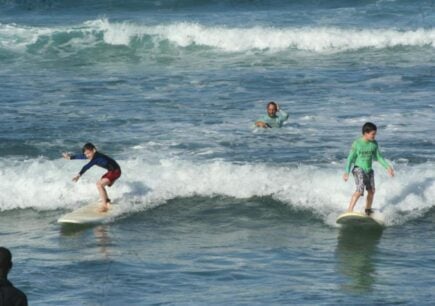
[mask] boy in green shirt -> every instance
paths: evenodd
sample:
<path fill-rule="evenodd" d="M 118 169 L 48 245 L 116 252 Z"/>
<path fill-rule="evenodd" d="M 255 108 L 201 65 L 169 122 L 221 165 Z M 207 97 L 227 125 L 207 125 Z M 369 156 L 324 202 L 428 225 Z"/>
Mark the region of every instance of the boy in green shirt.
<path fill-rule="evenodd" d="M 363 124 L 362 131 L 363 136 L 353 142 L 352 147 L 348 156 L 344 174 L 343 177 L 344 181 L 348 180 L 352 165 L 354 165 L 352 172 L 354 176 L 356 187 L 356 192 L 353 194 L 348 207 L 348 212 L 352 212 L 356 203 L 361 196 L 364 196 L 364 187 L 368 193 L 366 201 L 366 206 L 365 211 L 368 216 L 373 212 L 372 208 L 373 199 L 375 191 L 374 172 L 372 168 L 372 163 L 373 159 L 377 160 L 387 171 L 390 176 L 394 176 L 394 170 L 385 160 L 382 155 L 375 139 L 377 131 L 376 125 L 370 122 Z"/>

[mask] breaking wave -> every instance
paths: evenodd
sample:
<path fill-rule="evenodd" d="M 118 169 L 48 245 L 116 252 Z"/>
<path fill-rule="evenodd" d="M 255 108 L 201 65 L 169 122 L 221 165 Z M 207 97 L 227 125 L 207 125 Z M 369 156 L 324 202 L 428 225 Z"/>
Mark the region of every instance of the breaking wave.
<path fill-rule="evenodd" d="M 299 50 L 320 53 L 328 53 L 352 51 L 366 48 L 379 49 L 402 47 L 418 47 L 435 48 L 435 30 L 419 28 L 412 30 L 384 29 L 358 29 L 331 27 L 273 27 L 257 26 L 248 28 L 221 26 L 210 26 L 197 23 L 183 22 L 155 25 L 144 25 L 127 22 L 112 22 L 107 19 L 98 19 L 74 26 L 44 27 L 35 27 L 12 24 L 0 24 L 0 50 L 22 53 L 45 54 L 63 56 L 85 49 L 94 48 L 117 48 L 121 46 L 138 53 L 153 50 L 160 52 L 170 52 L 177 49 L 181 49 L 193 52 L 198 49 L 211 50 L 220 53 L 245 52 L 253 51 L 258 52 L 280 52 L 288 50 Z"/>
<path fill-rule="evenodd" d="M 242 199 L 257 197 L 270 197 L 296 209 L 311 211 L 327 224 L 334 225 L 335 219 L 346 207 L 354 188 L 353 183 L 344 183 L 341 178 L 342 169 L 331 165 L 325 167 L 302 165 L 298 167 L 273 166 L 262 164 L 236 164 L 220 161 L 195 163 L 177 159 L 164 159 L 152 163 L 139 159 L 120 161 L 123 168 L 123 176 L 109 192 L 111 197 L 122 206 L 125 213 L 132 213 L 155 207 L 176 198 L 200 196 L 205 197 L 221 196 Z M 32 208 L 38 210 L 70 209 L 98 198 L 95 183 L 102 173 L 103 169 L 93 169 L 76 184 L 71 182 L 71 178 L 81 166 L 80 162 L 69 162 L 39 158 L 22 161 L 0 160 L 0 179 L 1 183 L 0 202 L 0 211 L 16 209 Z M 397 176 L 391 180 L 382 170 L 377 172 L 377 192 L 374 206 L 384 213 L 387 226 L 399 224 L 421 217 L 434 206 L 435 182 L 432 171 L 433 165 L 429 163 L 417 165 L 404 165 L 397 169 Z M 357 207 L 363 209 L 362 201 Z"/>

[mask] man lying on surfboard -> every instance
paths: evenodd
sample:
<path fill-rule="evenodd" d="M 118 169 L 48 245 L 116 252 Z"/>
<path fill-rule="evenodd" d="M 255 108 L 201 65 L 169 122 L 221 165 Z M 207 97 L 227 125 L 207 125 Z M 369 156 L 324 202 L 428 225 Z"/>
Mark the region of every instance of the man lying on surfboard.
<path fill-rule="evenodd" d="M 102 204 L 100 211 L 105 213 L 109 208 L 110 199 L 108 197 L 107 192 L 105 188 L 107 186 L 112 186 L 115 181 L 121 176 L 121 169 L 117 162 L 111 158 L 97 151 L 95 146 L 91 143 L 86 143 L 83 147 L 82 154 L 75 154 L 63 153 L 63 157 L 68 160 L 81 159 L 88 159 L 90 160 L 73 179 L 74 182 L 77 182 L 82 175 L 89 169 L 93 166 L 96 165 L 105 169 L 108 170 L 97 182 L 97 186 Z"/>
<path fill-rule="evenodd" d="M 361 196 L 364 196 L 364 189 L 366 189 L 368 193 L 366 203 L 365 213 L 369 215 L 373 212 L 372 207 L 373 199 L 375 191 L 374 172 L 372 168 L 372 163 L 373 159 L 378 161 L 387 171 L 390 176 L 394 176 L 394 170 L 385 160 L 380 152 L 379 147 L 375 139 L 377 131 L 377 126 L 369 121 L 362 126 L 362 137 L 354 141 L 348 157 L 343 178 L 347 182 L 352 165 L 354 165 L 352 172 L 355 180 L 356 190 L 349 203 L 348 212 L 352 212 L 356 203 Z"/>

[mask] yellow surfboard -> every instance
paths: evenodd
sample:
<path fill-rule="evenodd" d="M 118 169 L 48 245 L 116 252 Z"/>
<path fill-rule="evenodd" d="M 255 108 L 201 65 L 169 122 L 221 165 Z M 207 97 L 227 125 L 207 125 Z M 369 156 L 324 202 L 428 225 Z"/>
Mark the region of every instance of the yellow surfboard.
<path fill-rule="evenodd" d="M 384 219 L 381 213 L 375 212 L 369 216 L 364 213 L 360 212 L 346 212 L 340 215 L 339 215 L 336 221 L 337 224 L 348 226 L 368 226 L 385 227 Z"/>
<path fill-rule="evenodd" d="M 117 216 L 121 215 L 121 210 L 119 205 L 110 205 L 108 212 L 100 212 L 101 204 L 99 203 L 91 203 L 75 210 L 60 217 L 56 222 L 63 224 L 94 224 L 105 223 L 112 220 Z"/>

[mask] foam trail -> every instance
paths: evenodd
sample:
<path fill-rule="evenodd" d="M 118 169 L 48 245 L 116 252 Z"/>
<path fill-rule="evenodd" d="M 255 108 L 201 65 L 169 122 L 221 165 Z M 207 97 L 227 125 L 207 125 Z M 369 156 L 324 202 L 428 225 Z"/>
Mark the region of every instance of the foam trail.
<path fill-rule="evenodd" d="M 334 166 L 317 167 L 304 165 L 297 168 L 275 167 L 259 164 L 236 165 L 226 162 L 213 162 L 198 164 L 187 161 L 172 159 L 165 159 L 156 164 L 137 159 L 120 161 L 123 168 L 123 176 L 112 190 L 109 190 L 111 197 L 122 203 L 126 212 L 140 211 L 160 205 L 171 199 L 182 197 L 205 196 L 203 197 L 225 196 L 243 199 L 254 197 L 270 196 L 297 209 L 309 210 L 323 219 L 325 223 L 333 225 L 338 214 L 344 210 L 353 191 L 353 183 L 344 183 L 341 179 L 342 168 Z M 104 171 L 93 169 L 75 185 L 70 179 L 81 165 L 77 162 L 54 161 L 40 159 L 21 162 L 7 162 L 0 159 L 0 179 L 1 183 L 0 202 L 0 211 L 21 208 L 31 208 L 42 210 L 77 207 L 84 202 L 95 200 L 97 196 L 95 182 Z M 425 164 L 410 166 L 398 170 L 396 179 L 388 178 L 382 169 L 377 169 L 377 192 L 374 205 L 385 213 L 387 225 L 399 224 L 421 216 L 434 205 L 432 200 L 435 196 L 435 184 L 431 170 L 433 165 Z"/>
<path fill-rule="evenodd" d="M 76 26 L 44 28 L 25 26 L 21 26 L 14 24 L 0 24 L 0 48 L 22 50 L 40 40 L 56 47 L 56 43 L 52 38 L 56 35 L 64 35 L 70 38 L 69 44 L 73 45 L 80 49 L 84 47 L 94 47 L 99 42 L 114 46 L 122 45 L 137 48 L 145 48 L 145 45 L 133 46 L 132 41 L 147 41 L 158 48 L 162 42 L 168 41 L 178 48 L 184 48 L 190 46 L 196 46 L 210 48 L 223 52 L 244 52 L 257 50 L 271 52 L 279 52 L 284 50 L 293 49 L 322 53 L 351 51 L 366 48 L 382 49 L 402 46 L 413 47 L 435 47 L 435 30 L 422 28 L 411 30 L 383 29 L 345 29 L 337 27 L 280 27 L 259 26 L 248 28 L 217 26 L 208 26 L 197 23 L 183 22 L 150 26 L 125 22 L 111 22 L 106 19 L 96 19 Z M 58 43 L 65 44 L 65 38 Z M 50 38 L 44 41 L 43 37 Z"/>

